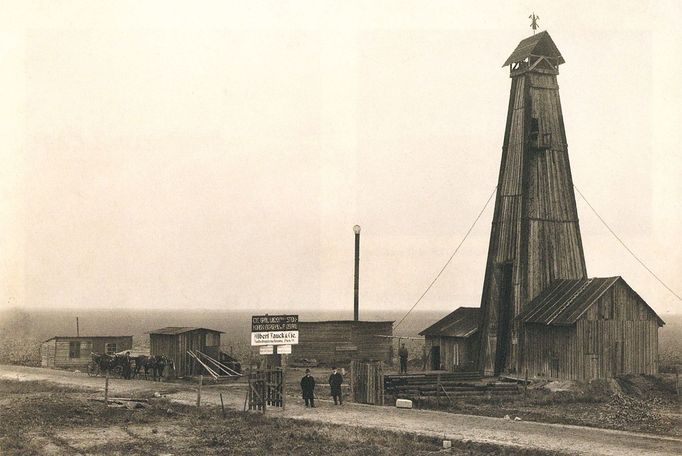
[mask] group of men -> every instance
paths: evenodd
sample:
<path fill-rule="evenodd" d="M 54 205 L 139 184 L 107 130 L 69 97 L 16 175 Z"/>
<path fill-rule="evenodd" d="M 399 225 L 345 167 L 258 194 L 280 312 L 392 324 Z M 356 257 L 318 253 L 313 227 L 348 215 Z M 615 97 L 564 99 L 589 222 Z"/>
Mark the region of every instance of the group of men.
<path fill-rule="evenodd" d="M 305 402 L 305 407 L 315 407 L 315 379 L 311 374 L 310 369 L 306 369 L 305 373 L 300 382 L 302 392 L 302 396 Z M 342 405 L 342 395 L 341 386 L 343 383 L 343 376 L 336 367 L 332 367 L 332 372 L 328 380 L 331 395 L 335 405 Z M 400 373 L 407 373 L 407 369 L 408 351 L 403 344 L 398 353 L 400 360 Z"/>
<path fill-rule="evenodd" d="M 311 374 L 310 369 L 306 369 L 305 374 L 302 378 L 300 383 L 303 397 L 306 407 L 315 407 L 315 379 Z M 328 380 L 331 395 L 333 398 L 335 405 L 342 405 L 342 395 L 341 386 L 343 382 L 343 376 L 336 367 L 332 367 L 332 372 Z"/>
<path fill-rule="evenodd" d="M 315 407 L 315 379 L 310 373 L 310 369 L 306 369 L 305 374 L 301 380 L 301 391 L 306 407 Z M 334 405 L 343 405 L 343 397 L 341 393 L 341 386 L 343 383 L 343 376 L 336 367 L 332 367 L 332 372 L 329 378 L 329 387 L 331 395 L 334 399 Z M 404 343 L 398 352 L 400 360 L 400 374 L 407 374 L 407 361 L 408 353 Z"/>

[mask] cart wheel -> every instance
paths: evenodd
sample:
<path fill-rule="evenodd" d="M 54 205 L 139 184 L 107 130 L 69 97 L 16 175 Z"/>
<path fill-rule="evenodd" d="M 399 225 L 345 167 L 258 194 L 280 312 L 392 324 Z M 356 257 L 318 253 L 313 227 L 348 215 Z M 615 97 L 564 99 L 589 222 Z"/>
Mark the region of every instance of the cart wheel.
<path fill-rule="evenodd" d="M 99 366 L 93 361 L 88 364 L 87 368 L 87 372 L 88 376 L 97 376 L 99 372 Z"/>
<path fill-rule="evenodd" d="M 112 369 L 112 373 L 117 376 L 122 377 L 123 375 L 123 367 L 121 366 L 116 366 L 116 367 Z"/>

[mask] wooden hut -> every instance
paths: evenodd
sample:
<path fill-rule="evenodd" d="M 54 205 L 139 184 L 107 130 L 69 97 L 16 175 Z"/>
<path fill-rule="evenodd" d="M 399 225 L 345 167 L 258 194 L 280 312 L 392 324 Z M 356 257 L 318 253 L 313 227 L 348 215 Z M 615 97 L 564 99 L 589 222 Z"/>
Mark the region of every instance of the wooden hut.
<path fill-rule="evenodd" d="M 40 347 L 41 357 L 41 366 L 52 368 L 86 369 L 92 358 L 90 353 L 96 353 L 100 354 L 104 353 L 112 355 L 117 352 L 132 349 L 133 341 L 132 336 L 55 336 L 43 342 Z"/>
<path fill-rule="evenodd" d="M 656 374 L 658 370 L 658 328 L 665 323 L 638 294 L 620 277 L 568 280 L 557 280 L 536 297 L 518 317 L 525 327 L 525 349 L 522 358 L 523 369 L 528 371 L 529 376 L 581 380 L 602 379 L 624 374 Z"/>
<path fill-rule="evenodd" d="M 479 352 L 478 328 L 480 308 L 461 307 L 418 334 L 425 336 L 425 344 L 427 359 L 427 365 L 432 370 L 463 371 L 476 371 Z"/>
<path fill-rule="evenodd" d="M 220 339 L 221 331 L 197 327 L 164 327 L 150 332 L 150 356 L 164 355 L 173 360 L 177 375 L 181 377 L 196 375 L 204 373 L 203 367 L 190 356 L 186 351 L 201 352 L 216 360 L 220 360 Z"/>
<path fill-rule="evenodd" d="M 387 363 L 391 361 L 392 351 L 392 338 L 378 336 L 392 336 L 393 321 L 363 321 L 343 320 L 338 321 L 299 322 L 299 343 L 292 346 L 291 359 L 295 361 L 303 359 L 315 359 L 318 363 L 330 366 L 334 364 L 349 364 L 351 359 L 365 361 L 382 361 Z"/>

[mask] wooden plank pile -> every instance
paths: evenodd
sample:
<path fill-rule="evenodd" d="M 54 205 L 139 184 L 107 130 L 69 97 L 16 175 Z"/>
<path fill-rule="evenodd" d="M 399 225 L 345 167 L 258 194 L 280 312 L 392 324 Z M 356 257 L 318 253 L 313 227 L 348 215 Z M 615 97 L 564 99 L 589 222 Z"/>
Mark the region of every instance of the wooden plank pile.
<path fill-rule="evenodd" d="M 392 395 L 396 398 L 438 397 L 443 396 L 449 399 L 465 396 L 480 396 L 495 395 L 500 396 L 521 394 L 521 390 L 517 384 L 496 382 L 482 383 L 475 383 L 471 381 L 480 379 L 477 373 L 426 373 L 424 374 L 402 375 L 385 375 L 384 380 L 385 393 Z"/>
<path fill-rule="evenodd" d="M 351 378 L 350 384 L 351 388 L 351 394 L 355 402 L 377 405 L 384 405 L 384 384 L 383 363 L 379 361 L 363 362 L 352 359 L 350 368 Z"/>

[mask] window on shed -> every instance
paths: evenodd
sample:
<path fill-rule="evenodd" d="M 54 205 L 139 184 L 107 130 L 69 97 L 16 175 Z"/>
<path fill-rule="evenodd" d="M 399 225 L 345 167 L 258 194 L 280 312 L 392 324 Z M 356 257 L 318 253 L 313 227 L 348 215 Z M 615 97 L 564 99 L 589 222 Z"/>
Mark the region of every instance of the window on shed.
<path fill-rule="evenodd" d="M 220 334 L 218 333 L 206 333 L 205 338 L 205 342 L 206 346 L 211 347 L 219 346 L 220 344 Z"/>
<path fill-rule="evenodd" d="M 69 344 L 69 358 L 80 358 L 81 349 L 81 345 L 80 341 L 71 341 Z"/>
<path fill-rule="evenodd" d="M 117 343 L 106 343 L 105 346 L 105 352 L 107 355 L 111 355 L 115 354 L 118 350 L 117 349 Z"/>

